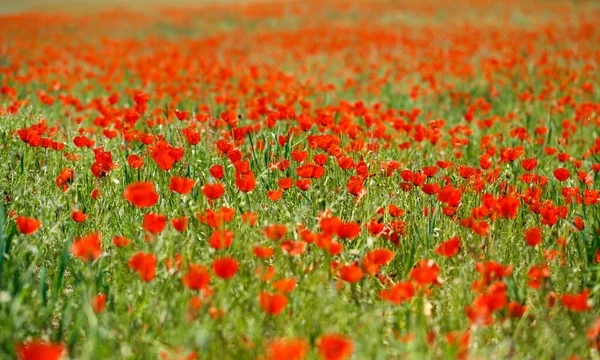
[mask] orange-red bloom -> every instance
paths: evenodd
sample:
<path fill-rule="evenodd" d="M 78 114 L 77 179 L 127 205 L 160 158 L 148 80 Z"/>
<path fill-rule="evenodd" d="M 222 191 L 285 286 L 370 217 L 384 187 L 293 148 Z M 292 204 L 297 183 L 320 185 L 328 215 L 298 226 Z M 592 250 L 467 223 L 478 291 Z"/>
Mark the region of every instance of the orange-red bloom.
<path fill-rule="evenodd" d="M 210 200 L 215 200 L 220 198 L 224 194 L 225 190 L 224 186 L 220 183 L 217 183 L 213 184 L 206 184 L 202 187 L 202 191 L 205 196 Z"/>
<path fill-rule="evenodd" d="M 172 176 L 174 177 L 171 177 L 169 186 L 170 190 L 181 194 L 188 194 L 192 189 L 196 182 L 194 180 L 184 177 L 178 177 Z"/>
<path fill-rule="evenodd" d="M 565 294 L 560 297 L 561 303 L 568 309 L 574 312 L 581 312 L 590 310 L 591 308 L 590 304 L 588 303 L 588 299 L 590 291 L 586 289 L 581 292 L 582 293 L 576 294 Z"/>
<path fill-rule="evenodd" d="M 228 248 L 231 246 L 234 236 L 234 232 L 227 230 L 215 230 L 209 239 L 209 243 L 212 248 L 219 249 L 223 249 Z"/>
<path fill-rule="evenodd" d="M 87 219 L 88 215 L 84 213 L 79 209 L 75 210 L 73 210 L 71 214 L 72 220 L 74 220 L 76 222 L 82 222 Z"/>
<path fill-rule="evenodd" d="M 201 265 L 195 264 L 190 264 L 187 273 L 182 277 L 182 281 L 185 286 L 189 288 L 194 290 L 198 290 L 207 288 L 210 282 L 210 274 L 207 268 Z"/>
<path fill-rule="evenodd" d="M 130 258 L 128 265 L 131 269 L 137 272 L 141 279 L 147 282 L 151 282 L 155 275 L 157 260 L 155 256 L 151 254 L 142 252 L 138 252 Z"/>
<path fill-rule="evenodd" d="M 99 295 L 95 295 L 92 299 L 92 307 L 95 313 L 101 313 L 104 311 L 106 302 L 107 296 L 106 294 L 97 294 Z"/>
<path fill-rule="evenodd" d="M 188 222 L 188 217 L 184 216 L 180 217 L 171 219 L 171 223 L 176 230 L 180 232 L 184 232 L 187 228 Z"/>
<path fill-rule="evenodd" d="M 534 247 L 538 245 L 542 242 L 542 232 L 541 228 L 537 227 L 527 229 L 524 234 L 526 242 L 528 245 Z"/>
<path fill-rule="evenodd" d="M 144 229 L 149 232 L 156 235 L 163 231 L 166 226 L 166 217 L 167 216 L 153 213 L 149 213 L 144 215 L 143 226 Z"/>
<path fill-rule="evenodd" d="M 123 247 L 129 245 L 130 242 L 131 241 L 123 236 L 115 236 L 113 239 L 113 244 L 117 247 Z"/>
<path fill-rule="evenodd" d="M 309 345 L 307 341 L 301 338 L 282 338 L 271 341 L 266 345 L 265 360 L 301 360 L 307 357 L 309 349 Z"/>
<path fill-rule="evenodd" d="M 255 246 L 253 250 L 254 255 L 260 258 L 268 258 L 274 255 L 274 250 L 273 248 L 267 247 Z"/>
<path fill-rule="evenodd" d="M 556 179 L 562 182 L 568 180 L 570 176 L 570 172 L 566 169 L 562 168 L 558 168 L 553 173 Z"/>
<path fill-rule="evenodd" d="M 280 292 L 287 293 L 289 293 L 293 291 L 296 286 L 297 283 L 296 279 L 292 278 L 286 278 L 276 281 L 272 284 L 273 288 Z"/>
<path fill-rule="evenodd" d="M 229 279 L 233 277 L 237 273 L 238 269 L 238 262 L 234 258 L 230 257 L 219 258 L 214 260 L 212 264 L 212 268 L 216 276 L 223 279 Z"/>
<path fill-rule="evenodd" d="M 96 232 L 90 234 L 77 239 L 73 243 L 71 247 L 71 253 L 75 256 L 87 261 L 92 261 L 98 258 L 102 254 L 102 250 L 100 238 L 99 234 Z"/>
<path fill-rule="evenodd" d="M 394 285 L 389 289 L 385 290 L 382 290 L 379 294 L 380 297 L 392 303 L 397 305 L 409 300 L 413 297 L 415 293 L 415 287 L 411 282 L 407 281 L 405 282 L 401 282 Z"/>
<path fill-rule="evenodd" d="M 353 342 L 349 339 L 343 335 L 339 334 L 328 334 L 321 336 L 318 342 L 318 350 L 321 357 L 326 360 L 339 360 L 348 359 L 352 355 L 353 349 Z"/>
<path fill-rule="evenodd" d="M 27 235 L 29 235 L 35 233 L 38 229 L 41 226 L 42 222 L 36 219 L 28 217 L 21 216 L 19 215 L 16 220 L 17 227 L 20 233 Z"/>
<path fill-rule="evenodd" d="M 125 189 L 124 194 L 125 198 L 136 207 L 141 208 L 150 207 L 156 204 L 160 196 L 155 191 L 154 183 L 150 181 L 146 182 L 142 182 L 134 183 L 130 185 Z"/>
<path fill-rule="evenodd" d="M 361 230 L 360 224 L 355 222 L 346 222 L 348 223 L 341 222 L 338 226 L 336 230 L 336 233 L 339 238 L 344 239 L 354 239 L 360 234 Z"/>
<path fill-rule="evenodd" d="M 271 190 L 267 191 L 267 196 L 273 201 L 277 201 L 281 199 L 283 192 L 280 188 L 279 190 Z"/>
<path fill-rule="evenodd" d="M 18 344 L 16 347 L 17 356 L 19 360 L 60 360 L 66 353 L 66 348 L 61 344 L 56 344 L 44 342 L 40 340 L 34 340 L 29 342 Z"/>
<path fill-rule="evenodd" d="M 394 255 L 393 251 L 385 249 L 378 249 L 367 252 L 363 261 L 363 269 L 368 273 L 372 275 L 377 274 L 381 266 L 388 264 L 392 259 Z"/>
<path fill-rule="evenodd" d="M 456 236 L 444 242 L 443 242 L 436 248 L 435 252 L 440 255 L 446 257 L 451 257 L 457 254 L 460 250 L 460 237 Z"/>
<path fill-rule="evenodd" d="M 342 266 L 338 269 L 340 276 L 341 279 L 347 282 L 353 283 L 357 282 L 361 280 L 363 276 L 363 272 L 361 268 L 356 264 L 352 264 L 354 265 Z"/>
<path fill-rule="evenodd" d="M 271 315 L 277 315 L 283 311 L 286 306 L 288 302 L 287 297 L 281 294 L 272 294 L 265 292 L 261 292 L 259 297 L 259 301 L 262 309 L 267 313 Z"/>
<path fill-rule="evenodd" d="M 272 240 L 276 241 L 281 239 L 285 236 L 287 232 L 287 228 L 285 225 L 281 224 L 272 224 L 274 225 L 270 225 L 265 228 L 265 233 L 266 237 Z"/>
<path fill-rule="evenodd" d="M 75 175 L 74 171 L 70 168 L 66 168 L 61 171 L 61 172 L 58 177 L 57 177 L 55 182 L 57 187 L 62 191 L 65 192 L 69 189 L 69 185 L 74 181 L 74 175 Z"/>
<path fill-rule="evenodd" d="M 419 284 L 425 285 L 426 284 L 434 284 L 439 285 L 438 276 L 440 269 L 435 263 L 431 260 L 424 259 L 419 261 L 410 272 L 410 276 L 412 280 Z"/>

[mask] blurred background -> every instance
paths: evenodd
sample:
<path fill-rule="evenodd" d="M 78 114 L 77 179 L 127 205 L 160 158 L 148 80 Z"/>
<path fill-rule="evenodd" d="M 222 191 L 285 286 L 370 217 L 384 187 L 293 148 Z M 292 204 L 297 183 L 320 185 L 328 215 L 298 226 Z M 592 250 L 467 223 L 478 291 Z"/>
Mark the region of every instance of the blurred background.
<path fill-rule="evenodd" d="M 0 14 L 25 12 L 29 11 L 80 12 L 99 10 L 110 8 L 123 8 L 141 10 L 147 9 L 148 7 L 163 6 L 187 6 L 200 5 L 210 3 L 244 3 L 262 1 L 270 1 L 268 0 L 166 0 L 0 0 Z"/>

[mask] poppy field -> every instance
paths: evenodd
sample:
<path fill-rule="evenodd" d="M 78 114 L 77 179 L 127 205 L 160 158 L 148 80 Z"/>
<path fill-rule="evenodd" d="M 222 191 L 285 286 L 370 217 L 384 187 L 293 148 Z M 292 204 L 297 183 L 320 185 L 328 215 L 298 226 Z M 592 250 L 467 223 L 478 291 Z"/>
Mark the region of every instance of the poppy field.
<path fill-rule="evenodd" d="M 0 358 L 10 359 L 507 359 L 600 359 L 600 71 L 600 5 L 592 1 L 312 1 L 231 2 L 156 8 L 102 9 L 89 12 L 50 11 L 0 14 Z"/>

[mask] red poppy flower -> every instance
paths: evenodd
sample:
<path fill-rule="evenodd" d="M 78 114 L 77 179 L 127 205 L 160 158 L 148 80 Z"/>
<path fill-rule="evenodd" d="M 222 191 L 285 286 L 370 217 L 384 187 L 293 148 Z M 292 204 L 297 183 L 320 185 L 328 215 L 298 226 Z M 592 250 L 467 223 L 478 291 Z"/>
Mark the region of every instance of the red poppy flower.
<path fill-rule="evenodd" d="M 64 168 L 56 179 L 56 186 L 64 192 L 65 192 L 69 189 L 69 185 L 74 181 L 74 175 L 75 175 L 74 171 L 70 168 Z"/>
<path fill-rule="evenodd" d="M 94 200 L 95 200 L 99 199 L 101 195 L 100 191 L 96 188 L 95 190 L 94 188 L 90 194 L 90 197 Z"/>
<path fill-rule="evenodd" d="M 175 114 L 178 120 L 183 121 L 187 120 L 189 116 L 189 111 L 177 110 L 176 108 L 175 113 Z"/>
<path fill-rule="evenodd" d="M 265 229 L 265 236 L 270 239 L 275 241 L 280 240 L 285 236 L 287 232 L 287 228 L 285 225 L 281 224 L 272 224 L 274 225 L 267 226 Z"/>
<path fill-rule="evenodd" d="M 250 162 L 248 161 L 235 161 L 234 163 L 234 167 L 237 173 L 240 174 L 249 174 L 250 172 Z"/>
<path fill-rule="evenodd" d="M 499 291 L 490 291 L 490 293 L 480 295 L 474 300 L 473 305 L 466 308 L 467 315 L 473 324 L 482 325 L 488 325 L 493 322 L 492 313 L 501 309 L 507 304 L 506 285 L 502 282 L 499 283 L 504 285 Z"/>
<path fill-rule="evenodd" d="M 594 322 L 592 326 L 588 331 L 587 334 L 587 338 L 590 340 L 598 340 L 598 338 L 600 335 L 600 318 L 597 318 Z"/>
<path fill-rule="evenodd" d="M 184 216 L 180 217 L 171 219 L 171 223 L 174 228 L 179 232 L 184 232 L 187 228 L 189 220 L 187 216 Z"/>
<path fill-rule="evenodd" d="M 142 182 L 134 183 L 130 185 L 125 189 L 124 194 L 125 198 L 136 207 L 141 208 L 150 207 L 155 205 L 159 199 L 159 195 L 155 191 L 154 183 L 150 181 L 146 182 Z"/>
<path fill-rule="evenodd" d="M 255 273 L 261 280 L 266 282 L 271 280 L 275 275 L 276 271 L 274 266 L 267 266 L 263 267 L 259 267 L 255 269 Z"/>
<path fill-rule="evenodd" d="M 273 288 L 280 292 L 287 293 L 291 293 L 294 289 L 295 288 L 297 283 L 296 279 L 292 278 L 285 278 L 276 281 L 272 284 Z"/>
<path fill-rule="evenodd" d="M 209 239 L 209 243 L 212 248 L 217 249 L 223 249 L 228 248 L 231 246 L 234 236 L 234 232 L 227 230 L 215 230 Z"/>
<path fill-rule="evenodd" d="M 75 256 L 87 261 L 92 261 L 98 258 L 102 253 L 101 243 L 99 234 L 96 232 L 90 234 L 77 239 L 73 243 L 71 247 L 71 253 Z"/>
<path fill-rule="evenodd" d="M 576 294 L 565 294 L 560 297 L 560 300 L 563 305 L 564 306 L 571 311 L 576 312 L 580 312 L 587 311 L 591 309 L 591 307 L 588 302 L 588 299 L 590 291 L 586 289 L 581 292 L 582 293 Z"/>
<path fill-rule="evenodd" d="M 277 201 L 281 199 L 283 192 L 280 188 L 279 190 L 271 190 L 267 191 L 267 196 L 273 201 Z"/>
<path fill-rule="evenodd" d="M 111 152 L 106 151 L 101 147 L 93 150 L 96 161 L 92 164 L 91 169 L 92 174 L 96 177 L 99 178 L 107 176 L 114 167 L 112 156 Z"/>
<path fill-rule="evenodd" d="M 225 190 L 224 186 L 220 183 L 217 183 L 213 184 L 206 184 L 202 187 L 202 191 L 205 196 L 210 200 L 214 200 L 218 199 L 224 194 Z"/>
<path fill-rule="evenodd" d="M 142 252 L 138 252 L 132 256 L 129 261 L 128 264 L 131 269 L 137 272 L 141 279 L 147 282 L 151 282 L 155 275 L 157 260 L 155 256 L 151 254 Z"/>
<path fill-rule="evenodd" d="M 239 190 L 246 193 L 250 192 L 255 188 L 256 184 L 256 179 L 255 179 L 253 174 L 243 175 L 237 175 L 240 173 L 236 173 L 236 178 L 235 183 Z"/>
<path fill-rule="evenodd" d="M 438 168 L 435 166 L 430 166 L 432 167 L 425 166 L 422 170 L 425 175 L 430 178 L 435 176 L 437 173 L 438 172 Z"/>
<path fill-rule="evenodd" d="M 266 346 L 266 348 L 264 360 L 301 360 L 305 359 L 309 351 L 309 345 L 307 341 L 301 338 L 283 338 L 271 341 Z"/>
<path fill-rule="evenodd" d="M 130 166 L 135 169 L 137 169 L 143 166 L 144 164 L 144 159 L 138 155 L 132 154 L 127 157 L 127 161 Z"/>
<path fill-rule="evenodd" d="M 583 196 L 584 204 L 587 205 L 595 205 L 599 203 L 600 199 L 600 190 L 595 190 L 587 189 L 583 191 Z"/>
<path fill-rule="evenodd" d="M 520 205 L 520 201 L 516 198 L 509 196 L 504 196 L 497 200 L 496 210 L 500 216 L 509 219 L 514 219 L 516 216 Z"/>
<path fill-rule="evenodd" d="M 339 360 L 348 359 L 352 355 L 353 349 L 353 342 L 349 339 L 343 335 L 337 334 L 327 334 L 320 337 L 318 341 L 318 349 L 319 353 L 323 359 L 328 360 Z"/>
<path fill-rule="evenodd" d="M 309 189 L 312 182 L 310 179 L 299 179 L 296 181 L 296 185 L 300 190 L 305 191 Z"/>
<path fill-rule="evenodd" d="M 340 278 L 345 281 L 348 282 L 353 283 L 357 282 L 361 280 L 363 276 L 363 272 L 361 268 L 356 264 L 352 264 L 354 265 L 342 266 L 338 269 Z"/>
<path fill-rule="evenodd" d="M 372 275 L 377 274 L 381 266 L 388 264 L 393 259 L 394 253 L 393 251 L 385 249 L 378 249 L 367 252 L 363 261 L 363 269 L 368 273 Z"/>
<path fill-rule="evenodd" d="M 528 245 L 534 247 L 538 245 L 542 242 L 542 232 L 541 228 L 537 227 L 527 229 L 524 234 L 526 242 Z"/>
<path fill-rule="evenodd" d="M 360 224 L 359 224 L 355 222 L 351 222 L 343 223 L 344 222 L 340 223 L 336 230 L 336 234 L 339 238 L 344 239 L 354 239 L 360 234 L 361 230 Z"/>
<path fill-rule="evenodd" d="M 390 204 L 388 208 L 388 209 L 390 216 L 395 217 L 400 217 L 405 214 L 405 210 L 399 208 L 393 204 Z"/>
<path fill-rule="evenodd" d="M 521 162 L 522 167 L 527 171 L 530 171 L 534 169 L 537 165 L 537 159 L 535 158 L 530 158 L 526 159 L 523 159 Z"/>
<path fill-rule="evenodd" d="M 432 195 L 438 193 L 440 188 L 439 185 L 434 183 L 435 184 L 424 184 L 421 189 L 422 189 L 423 192 L 428 195 Z"/>
<path fill-rule="evenodd" d="M 389 289 L 383 290 L 379 293 L 379 297 L 390 302 L 397 305 L 409 300 L 414 296 L 415 292 L 415 288 L 412 282 L 407 281 L 405 282 L 401 282 L 394 285 Z"/>
<path fill-rule="evenodd" d="M 463 178 L 467 179 L 475 175 L 475 168 L 468 166 L 458 166 L 459 175 Z"/>
<path fill-rule="evenodd" d="M 296 173 L 299 177 L 304 178 L 311 178 L 313 174 L 315 166 L 312 164 L 305 164 L 301 166 L 300 166 L 296 169 Z"/>
<path fill-rule="evenodd" d="M 429 284 L 439 284 L 438 276 L 440 269 L 435 263 L 431 260 L 424 259 L 419 261 L 410 272 L 410 278 L 417 283 L 422 285 Z"/>
<path fill-rule="evenodd" d="M 551 274 L 549 265 L 543 264 L 541 265 L 535 265 L 530 268 L 527 275 L 529 280 L 528 282 L 528 286 L 534 289 L 539 289 L 545 279 L 549 278 Z"/>
<path fill-rule="evenodd" d="M 287 305 L 288 301 L 287 296 L 280 294 L 272 294 L 265 292 L 261 292 L 259 298 L 260 305 L 263 310 L 270 315 L 277 315 L 281 313 Z"/>
<path fill-rule="evenodd" d="M 508 303 L 507 308 L 508 316 L 514 318 L 521 318 L 524 314 L 527 309 L 527 306 L 525 306 L 516 301 L 512 301 Z"/>
<path fill-rule="evenodd" d="M 293 150 L 290 154 L 293 160 L 300 163 L 305 161 L 306 160 L 308 156 L 308 152 L 306 151 L 301 151 Z"/>
<path fill-rule="evenodd" d="M 117 247 L 123 247 L 129 245 L 130 242 L 131 241 L 123 236 L 115 236 L 113 239 L 113 244 Z"/>
<path fill-rule="evenodd" d="M 106 302 L 107 296 L 106 294 L 97 294 L 99 295 L 95 295 L 92 299 L 92 306 L 95 313 L 101 313 L 104 311 Z"/>
<path fill-rule="evenodd" d="M 268 258 L 274 255 L 274 249 L 269 247 L 254 246 L 253 251 L 254 255 L 260 258 Z"/>
<path fill-rule="evenodd" d="M 210 282 L 210 274 L 207 268 L 201 265 L 195 264 L 190 264 L 188 268 L 188 272 L 182 277 L 182 281 L 185 286 L 193 290 L 199 290 L 207 288 Z"/>
<path fill-rule="evenodd" d="M 283 241 L 280 246 L 283 251 L 289 255 L 294 256 L 298 256 L 302 254 L 303 254 L 306 249 L 307 245 L 307 243 L 303 241 L 298 241 L 286 240 L 288 241 Z"/>
<path fill-rule="evenodd" d="M 40 340 L 35 340 L 19 344 L 16 347 L 17 356 L 19 360 L 60 360 L 66 353 L 66 348 L 61 344 L 57 344 L 44 342 Z"/>
<path fill-rule="evenodd" d="M 255 226 L 258 220 L 258 214 L 253 212 L 247 212 L 242 214 L 242 220 L 247 224 L 250 226 Z"/>
<path fill-rule="evenodd" d="M 558 168 L 554 171 L 554 175 L 556 179 L 562 182 L 568 180 L 570 176 L 570 172 L 566 169 L 562 168 Z"/>
<path fill-rule="evenodd" d="M 460 240 L 458 236 L 456 236 L 444 242 L 443 242 L 436 248 L 435 252 L 440 255 L 446 257 L 451 257 L 457 254 L 460 250 Z"/>
<path fill-rule="evenodd" d="M 79 209 L 75 210 L 73 210 L 71 214 L 72 220 L 74 220 L 76 222 L 82 222 L 87 219 L 88 216 Z"/>
<path fill-rule="evenodd" d="M 166 226 L 166 217 L 167 216 L 153 213 L 149 213 L 144 215 L 143 226 L 144 229 L 149 232 L 156 235 L 163 231 Z"/>
<path fill-rule="evenodd" d="M 38 220 L 33 218 L 21 216 L 19 215 L 16 220 L 17 227 L 20 233 L 27 235 L 29 235 L 35 233 L 41 225 L 41 221 Z"/>
<path fill-rule="evenodd" d="M 157 165 L 163 170 L 169 170 L 173 168 L 174 164 L 180 160 L 183 156 L 183 148 L 176 148 L 171 145 L 163 140 L 159 140 L 155 146 L 148 147 L 151 156 Z"/>
<path fill-rule="evenodd" d="M 314 166 L 312 175 L 311 177 L 315 179 L 319 179 L 320 178 L 324 175 L 326 171 L 324 167 L 320 166 Z"/>
<path fill-rule="evenodd" d="M 196 182 L 194 180 L 184 177 L 177 177 L 173 176 L 170 180 L 169 188 L 173 191 L 182 194 L 188 194 L 192 189 Z"/>
<path fill-rule="evenodd" d="M 222 166 L 217 164 L 218 165 L 214 165 L 211 167 L 209 169 L 210 174 L 216 179 L 218 180 L 222 179 L 224 175 L 224 171 Z"/>
<path fill-rule="evenodd" d="M 214 260 L 212 264 L 212 268 L 216 276 L 223 279 L 229 279 L 233 277 L 237 273 L 238 269 L 238 262 L 234 258 L 230 257 L 219 258 Z"/>
<path fill-rule="evenodd" d="M 342 156 L 337 159 L 337 160 L 339 167 L 343 170 L 347 170 L 353 167 L 354 167 L 354 162 L 352 158 L 347 156 Z"/>
<path fill-rule="evenodd" d="M 380 222 L 376 219 L 372 219 L 366 226 L 369 232 L 372 236 L 376 236 L 382 233 L 385 228 L 385 224 Z"/>
<path fill-rule="evenodd" d="M 282 190 L 286 190 L 292 187 L 293 185 L 293 179 L 291 178 L 280 178 L 282 179 L 278 179 L 278 185 Z"/>

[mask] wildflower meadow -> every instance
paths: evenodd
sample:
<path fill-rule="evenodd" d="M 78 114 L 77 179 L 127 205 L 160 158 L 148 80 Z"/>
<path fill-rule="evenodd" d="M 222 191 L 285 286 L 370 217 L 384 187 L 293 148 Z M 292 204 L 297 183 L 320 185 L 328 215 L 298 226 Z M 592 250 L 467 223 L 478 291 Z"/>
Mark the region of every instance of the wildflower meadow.
<path fill-rule="evenodd" d="M 0 359 L 264 359 L 600 359 L 600 46 L 600 3 L 593 1 L 341 0 L 188 2 L 175 1 L 82 9 L 80 5 L 1 13 L 0 26 Z"/>

